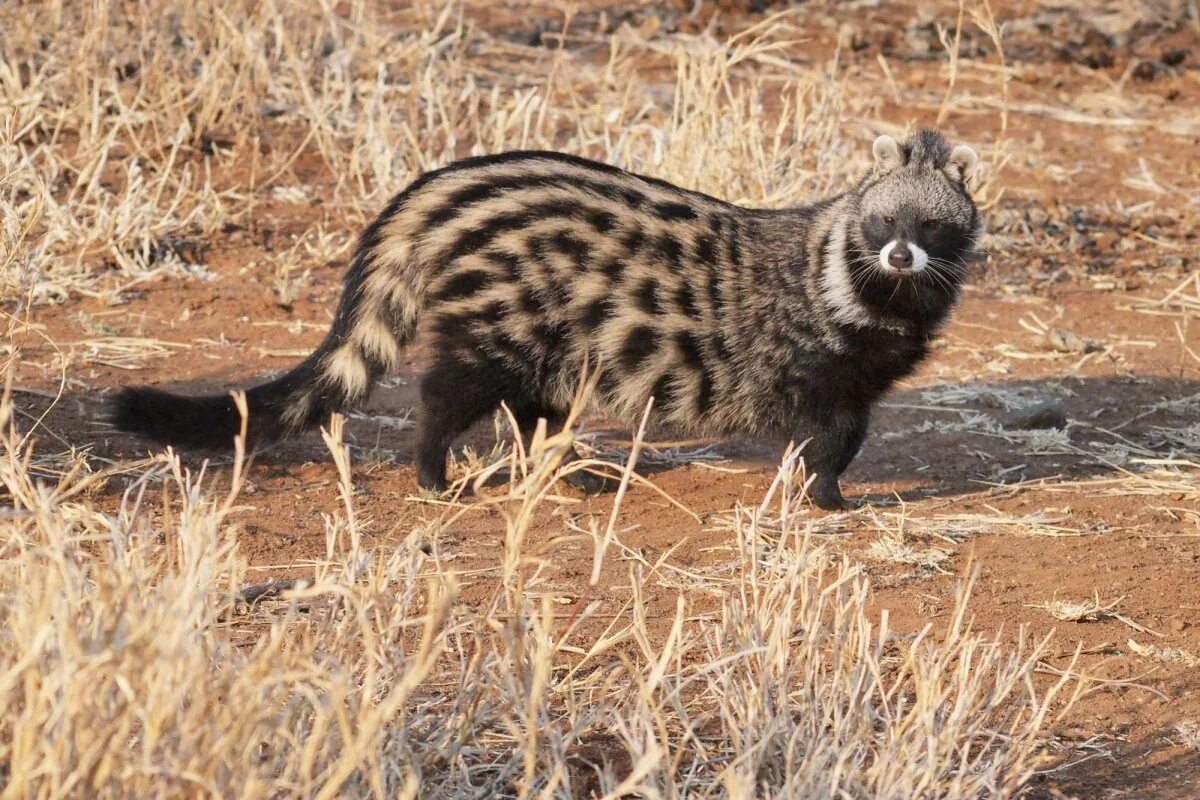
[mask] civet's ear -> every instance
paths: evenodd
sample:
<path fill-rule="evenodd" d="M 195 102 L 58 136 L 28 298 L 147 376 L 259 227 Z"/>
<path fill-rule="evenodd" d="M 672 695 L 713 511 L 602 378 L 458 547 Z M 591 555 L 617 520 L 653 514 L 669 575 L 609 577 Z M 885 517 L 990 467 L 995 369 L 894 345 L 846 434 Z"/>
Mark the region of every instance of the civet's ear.
<path fill-rule="evenodd" d="M 881 135 L 873 142 L 873 151 L 877 172 L 881 174 L 889 172 L 904 164 L 904 156 L 898 143 L 893 137 L 886 135 Z"/>
<path fill-rule="evenodd" d="M 972 175 L 978 162 L 978 156 L 972 148 L 966 145 L 957 145 L 951 152 L 944 169 L 945 174 L 952 180 L 962 184 L 966 183 Z"/>

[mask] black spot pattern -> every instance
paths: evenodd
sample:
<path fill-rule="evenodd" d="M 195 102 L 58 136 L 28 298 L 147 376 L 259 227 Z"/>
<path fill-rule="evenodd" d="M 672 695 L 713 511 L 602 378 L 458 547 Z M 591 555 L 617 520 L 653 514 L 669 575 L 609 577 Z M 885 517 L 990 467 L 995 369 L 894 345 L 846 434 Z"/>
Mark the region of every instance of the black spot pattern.
<path fill-rule="evenodd" d="M 694 208 L 683 203 L 675 202 L 658 202 L 653 207 L 654 213 L 661 219 L 667 221 L 676 221 L 691 220 L 697 218 L 697 213 Z"/>
<path fill-rule="evenodd" d="M 587 243 L 573 234 L 569 231 L 558 231 L 552 238 L 551 242 L 556 249 L 569 257 L 576 268 L 580 271 L 586 270 L 589 262 L 589 247 Z"/>
<path fill-rule="evenodd" d="M 454 273 L 432 297 L 436 301 L 447 302 L 472 296 L 493 283 L 495 276 L 491 273 L 479 270 L 467 270 Z"/>
<path fill-rule="evenodd" d="M 619 362 L 626 373 L 631 373 L 635 371 L 650 357 L 658 350 L 658 335 L 656 331 L 648 326 L 640 325 L 634 327 L 627 333 L 619 354 Z"/>
<path fill-rule="evenodd" d="M 560 323 L 551 323 L 543 318 L 532 328 L 532 334 L 542 353 L 560 355 L 565 348 L 567 329 Z"/>
<path fill-rule="evenodd" d="M 547 313 L 547 308 L 531 287 L 525 286 L 520 293 L 520 302 L 519 306 L 522 311 L 531 315 L 540 316 Z"/>
<path fill-rule="evenodd" d="M 611 298 L 606 297 L 593 300 L 587 305 L 579 319 L 586 332 L 593 333 L 606 321 L 614 315 L 615 306 Z"/>
<path fill-rule="evenodd" d="M 671 372 L 665 372 L 657 380 L 652 390 L 652 395 L 655 399 L 655 410 L 666 411 L 675 407 L 677 403 L 677 390 Z"/>
<path fill-rule="evenodd" d="M 645 204 L 646 200 L 644 195 L 636 190 L 628 189 L 622 189 L 619 193 L 621 198 L 631 209 L 636 210 L 640 209 Z"/>
<path fill-rule="evenodd" d="M 608 211 L 595 209 L 591 209 L 586 212 L 586 219 L 589 225 L 598 233 L 606 233 L 612 230 L 617 225 L 618 219 L 616 215 Z"/>
<path fill-rule="evenodd" d="M 675 337 L 676 344 L 686 366 L 695 371 L 703 370 L 704 364 L 700 343 L 694 334 L 690 332 L 678 332 Z"/>
<path fill-rule="evenodd" d="M 601 180 L 577 175 L 533 174 L 516 174 L 495 177 L 462 187 L 448 194 L 439 206 L 426 214 L 422 225 L 427 228 L 439 226 L 455 219 L 466 209 L 511 192 L 542 188 L 550 189 L 559 188 L 586 193 L 622 203 L 635 212 L 641 209 L 648 203 L 646 197 L 638 191 Z M 654 205 L 656 213 L 663 219 L 693 219 L 697 214 L 691 207 L 681 203 L 659 202 Z M 604 232 L 616 223 L 616 215 L 601 209 L 591 209 L 582 216 L 599 231 Z"/>
<path fill-rule="evenodd" d="M 499 325 L 506 315 L 505 303 L 499 301 L 491 301 L 479 309 L 469 309 L 453 314 L 446 314 L 435 317 L 433 328 L 436 334 L 453 346 L 470 348 L 476 344 L 475 331 L 488 330 Z"/>
<path fill-rule="evenodd" d="M 676 290 L 675 295 L 675 301 L 681 312 L 689 318 L 695 320 L 701 318 L 701 311 L 696 301 L 695 295 L 690 285 L 685 279 Z"/>
<path fill-rule="evenodd" d="M 658 286 L 657 281 L 651 278 L 647 278 L 640 283 L 635 296 L 638 307 L 644 312 L 650 315 L 658 315 L 662 313 L 662 309 L 659 303 L 657 295 L 657 290 Z"/>
<path fill-rule="evenodd" d="M 730 220 L 727 242 L 730 265 L 735 268 L 741 266 L 742 262 L 739 227 L 735 221 Z"/>
<path fill-rule="evenodd" d="M 491 250 L 484 253 L 487 260 L 501 269 L 508 280 L 515 282 L 521 281 L 523 273 L 523 260 L 517 255 L 510 252 L 498 250 Z"/>
<path fill-rule="evenodd" d="M 678 238 L 669 233 L 662 233 L 657 239 L 655 243 L 655 248 L 656 254 L 662 258 L 673 270 L 677 270 L 681 267 L 682 261 L 683 248 Z"/>
<path fill-rule="evenodd" d="M 507 357 L 515 363 L 521 364 L 527 361 L 529 347 L 504 328 L 495 327 L 485 333 L 489 349 Z"/>
<path fill-rule="evenodd" d="M 646 237 L 644 232 L 640 226 L 635 226 L 626 232 L 621 238 L 621 244 L 625 251 L 630 256 L 635 256 L 641 249 L 644 245 Z"/>
<path fill-rule="evenodd" d="M 706 282 L 707 293 L 714 317 L 718 319 L 722 316 L 722 301 L 720 289 L 720 274 L 715 268 L 708 271 Z"/>
<path fill-rule="evenodd" d="M 728 364 L 733 361 L 733 355 L 728 346 L 725 335 L 722 331 L 717 330 L 711 338 L 714 350 L 722 363 Z"/>
<path fill-rule="evenodd" d="M 491 181 L 472 184 L 451 193 L 442 205 L 427 214 L 424 221 L 424 227 L 429 228 L 444 224 L 455 218 L 464 208 L 498 196 L 505 192 L 513 189 L 539 185 L 538 181 L 520 177 L 513 177 L 508 179 L 495 179 Z"/>
<path fill-rule="evenodd" d="M 696 412 L 702 415 L 708 412 L 711 405 L 713 392 L 714 378 L 703 356 L 702 344 L 696 335 L 690 332 L 678 332 L 675 337 L 676 345 L 685 365 L 699 376 L 699 384 L 695 401 Z"/>
<path fill-rule="evenodd" d="M 564 198 L 556 198 L 529 205 L 523 211 L 496 216 L 477 228 L 462 233 L 438 259 L 443 263 L 450 263 L 486 247 L 497 237 L 506 232 L 522 229 L 535 222 L 550 218 L 559 217 L 572 218 L 580 213 L 582 206 L 578 201 Z"/>
<path fill-rule="evenodd" d="M 624 262 L 622 258 L 617 256 L 612 256 L 603 261 L 600 267 L 600 271 L 604 275 L 611 281 L 616 281 L 620 279 L 624 272 Z"/>

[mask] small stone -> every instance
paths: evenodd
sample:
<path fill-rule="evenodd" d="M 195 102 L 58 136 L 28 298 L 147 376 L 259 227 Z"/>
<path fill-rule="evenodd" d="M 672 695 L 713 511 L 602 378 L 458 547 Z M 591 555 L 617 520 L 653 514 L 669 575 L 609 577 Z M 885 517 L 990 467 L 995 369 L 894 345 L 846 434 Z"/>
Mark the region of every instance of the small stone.
<path fill-rule="evenodd" d="M 1068 419 L 1059 401 L 1048 401 L 1016 410 L 1009 414 L 1001 420 L 1002 427 L 1011 430 L 1055 429 L 1063 430 L 1067 427 Z"/>
<path fill-rule="evenodd" d="M 1178 633 L 1183 631 L 1188 627 L 1188 623 L 1184 620 L 1178 617 L 1175 617 L 1170 620 L 1170 626 L 1171 630 Z"/>

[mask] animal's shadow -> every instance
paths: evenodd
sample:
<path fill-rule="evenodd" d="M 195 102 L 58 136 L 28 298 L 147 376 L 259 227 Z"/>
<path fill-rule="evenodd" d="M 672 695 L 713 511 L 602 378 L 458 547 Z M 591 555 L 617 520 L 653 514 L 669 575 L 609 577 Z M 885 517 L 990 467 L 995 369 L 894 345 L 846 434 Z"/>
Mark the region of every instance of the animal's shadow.
<path fill-rule="evenodd" d="M 975 493 L 990 486 L 1061 476 L 1075 478 L 1117 474 L 1134 458 L 1171 458 L 1186 455 L 1200 409 L 1200 381 L 1158 376 L 1115 376 L 990 382 L 986 384 L 940 384 L 893 392 L 876 411 L 864 447 L 843 478 L 855 494 L 872 499 L 946 497 Z M 398 424 L 417 402 L 417 374 L 401 373 L 379 388 L 363 412 L 348 419 L 346 438 L 363 457 L 380 457 L 411 468 L 414 427 Z M 91 446 L 95 454 L 118 461 L 147 453 L 153 446 L 103 426 L 103 395 L 66 397 L 45 414 L 43 438 L 76 446 Z M 743 468 L 769 476 L 778 464 L 784 443 L 741 438 L 689 441 L 677 447 L 672 458 L 643 458 L 637 469 L 644 476 L 687 467 L 688 452 L 705 446 Z M 255 465 L 277 471 L 329 457 L 320 435 L 308 434 L 255 453 Z M 1067 420 L 1066 430 L 1023 429 L 1012 419 L 1022 408 L 1047 402 L 1059 404 Z M 589 420 L 584 429 L 593 431 L 603 457 L 619 462 L 633 431 L 599 420 Z M 486 454 L 496 442 L 495 423 L 489 419 L 470 430 L 456 445 L 460 456 L 465 446 Z M 185 393 L 211 392 L 229 384 L 221 375 L 214 375 L 163 387 Z M 17 395 L 16 401 L 27 419 L 41 417 L 51 402 L 40 395 Z M 648 443 L 658 451 L 672 444 L 670 431 L 654 431 Z"/>
<path fill-rule="evenodd" d="M 1050 786 L 1039 781 L 1032 786 L 1029 794 L 1030 800 L 1048 800 L 1052 798 L 1097 796 L 1094 792 L 1117 786 L 1136 787 L 1138 795 L 1127 795 L 1160 800 L 1192 800 L 1198 793 L 1197 769 L 1200 764 L 1200 757 L 1191 748 L 1175 747 L 1166 755 L 1151 759 L 1146 757 L 1147 746 L 1136 752 L 1137 748 L 1126 746 L 1112 749 L 1119 751 L 1111 757 L 1100 757 L 1089 759 L 1084 764 L 1061 771 Z M 1171 730 L 1170 734 L 1177 738 L 1178 734 Z M 1136 758 L 1140 763 L 1130 765 Z"/>
<path fill-rule="evenodd" d="M 1117 376 L 1006 381 L 971 384 L 939 384 L 890 395 L 875 414 L 866 444 L 844 477 L 872 495 L 873 486 L 899 484 L 913 487 L 897 491 L 901 499 L 972 494 L 996 485 L 1058 478 L 1073 480 L 1121 475 L 1146 468 L 1145 460 L 1191 458 L 1197 447 L 1196 419 L 1200 418 L 1200 381 L 1160 376 Z M 1065 427 L 1051 427 L 1052 418 L 1061 414 Z M 1050 413 L 1035 413 L 1039 406 L 1049 406 Z"/>

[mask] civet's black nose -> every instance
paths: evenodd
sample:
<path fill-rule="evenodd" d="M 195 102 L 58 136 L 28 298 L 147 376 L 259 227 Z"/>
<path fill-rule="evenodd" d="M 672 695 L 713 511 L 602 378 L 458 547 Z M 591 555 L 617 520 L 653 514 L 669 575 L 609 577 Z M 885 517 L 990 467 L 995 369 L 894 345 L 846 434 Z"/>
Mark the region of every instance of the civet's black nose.
<path fill-rule="evenodd" d="M 889 265 L 898 270 L 906 270 L 912 267 L 913 261 L 912 251 L 906 242 L 900 242 L 893 245 L 888 256 L 888 261 Z"/>

